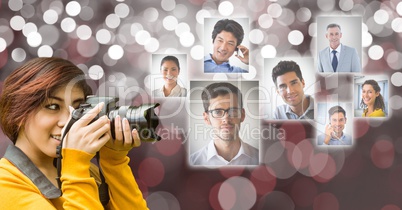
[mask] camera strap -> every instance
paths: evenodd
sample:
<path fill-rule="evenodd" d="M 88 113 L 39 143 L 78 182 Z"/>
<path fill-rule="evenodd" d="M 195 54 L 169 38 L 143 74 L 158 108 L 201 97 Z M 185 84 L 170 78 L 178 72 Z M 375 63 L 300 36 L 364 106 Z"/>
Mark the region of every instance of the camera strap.
<path fill-rule="evenodd" d="M 63 134 L 62 135 L 61 142 L 59 146 L 57 146 L 56 153 L 57 157 L 56 162 L 57 171 L 57 175 L 56 179 L 58 184 L 59 189 L 61 190 L 62 183 L 61 179 L 62 163 L 61 165 L 62 159 L 62 147 L 64 139 L 71 127 L 77 120 L 78 119 L 71 118 L 65 129 Z M 110 198 L 109 195 L 108 186 L 106 182 L 100 166 L 100 157 L 99 150 L 96 154 L 96 159 L 98 163 L 99 173 L 101 181 L 101 183 L 98 187 L 99 195 L 100 200 L 103 206 L 106 206 L 109 202 Z"/>

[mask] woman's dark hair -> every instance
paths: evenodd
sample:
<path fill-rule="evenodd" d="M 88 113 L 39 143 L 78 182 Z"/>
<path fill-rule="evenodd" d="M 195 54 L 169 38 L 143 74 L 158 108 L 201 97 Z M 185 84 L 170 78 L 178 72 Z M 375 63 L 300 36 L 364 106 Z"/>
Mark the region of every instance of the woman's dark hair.
<path fill-rule="evenodd" d="M 236 46 L 240 45 L 241 44 L 244 37 L 244 31 L 241 25 L 237 22 L 233 20 L 227 19 L 224 19 L 220 20 L 215 24 L 214 29 L 212 33 L 212 38 L 213 42 L 214 42 L 217 35 L 223 31 L 231 32 L 235 37 L 237 40 Z"/>
<path fill-rule="evenodd" d="M 164 62 L 168 61 L 172 61 L 177 65 L 179 72 L 180 70 L 180 66 L 178 58 L 174 56 L 168 56 L 164 57 L 161 61 L 160 67 L 161 66 L 162 66 Z"/>
<path fill-rule="evenodd" d="M 4 82 L 3 89 L 0 99 L 0 121 L 2 130 L 15 145 L 17 139 L 20 127 L 24 125 L 28 117 L 50 97 L 56 90 L 69 84 L 72 84 L 83 90 L 85 97 L 93 93 L 91 89 L 84 79 L 84 73 L 75 65 L 69 61 L 59 58 L 34 58 L 18 68 L 9 75 Z"/>
<path fill-rule="evenodd" d="M 379 109 L 385 111 L 385 105 L 383 97 L 380 92 L 381 90 L 380 86 L 378 84 L 375 80 L 366 80 L 362 85 L 362 89 L 364 86 L 365 85 L 371 85 L 376 93 L 378 92 L 379 94 L 376 98 L 374 104 L 374 110 Z M 361 101 L 360 106 L 365 109 L 367 106 L 364 102 L 362 98 Z"/>

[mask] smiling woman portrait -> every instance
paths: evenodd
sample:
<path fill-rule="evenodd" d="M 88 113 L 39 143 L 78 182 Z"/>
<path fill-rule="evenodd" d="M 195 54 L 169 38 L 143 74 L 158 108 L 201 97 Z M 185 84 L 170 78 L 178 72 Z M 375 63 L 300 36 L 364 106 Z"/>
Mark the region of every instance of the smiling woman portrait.
<path fill-rule="evenodd" d="M 170 55 L 165 57 L 161 60 L 160 67 L 160 73 L 161 73 L 163 77 L 164 85 L 160 88 L 153 91 L 153 96 L 156 97 L 186 97 L 187 93 L 187 89 L 180 86 L 177 81 L 178 81 L 178 77 L 180 73 L 180 64 L 178 58 Z"/>
<path fill-rule="evenodd" d="M 378 83 L 374 80 L 366 80 L 362 85 L 362 97 L 360 105 L 364 108 L 363 114 L 362 117 L 385 117 L 386 115 L 384 111 L 385 109 L 385 105 L 383 97 L 380 93 L 381 89 Z"/>
<path fill-rule="evenodd" d="M 8 147 L 4 157 L 0 161 L 0 209 L 104 209 L 131 209 L 148 209 L 132 173 L 127 155 L 129 150 L 141 143 L 136 130 L 131 131 L 126 119 L 115 121 L 116 139 L 111 139 L 110 126 L 110 121 L 105 115 L 90 123 L 104 105 L 100 103 L 74 124 L 63 140 L 62 151 L 62 163 L 61 184 L 60 189 L 56 180 L 57 170 L 54 164 L 57 146 L 61 143 L 63 129 L 68 122 L 72 111 L 79 106 L 92 91 L 85 81 L 83 72 L 71 62 L 60 58 L 36 58 L 27 62 L 11 73 L 3 83 L 3 89 L 0 100 L 0 122 L 3 133 L 14 143 Z M 100 165 L 109 188 L 110 201 L 103 207 L 100 200 L 97 183 L 94 177 L 98 176 L 96 166 L 90 161 L 99 150 L 100 157 Z"/>

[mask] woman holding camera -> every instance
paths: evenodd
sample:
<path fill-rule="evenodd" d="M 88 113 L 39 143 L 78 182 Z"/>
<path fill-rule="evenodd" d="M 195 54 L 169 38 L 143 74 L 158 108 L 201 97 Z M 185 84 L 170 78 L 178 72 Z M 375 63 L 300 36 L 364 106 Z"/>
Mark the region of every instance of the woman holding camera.
<path fill-rule="evenodd" d="M 102 209 L 97 184 L 93 176 L 97 176 L 90 161 L 98 151 L 100 156 L 99 163 L 109 188 L 108 192 L 110 199 L 105 209 L 147 209 L 146 203 L 140 191 L 128 164 L 129 160 L 127 156 L 129 150 L 141 144 L 136 130 L 131 131 L 127 119 L 115 118 L 115 139 L 111 139 L 110 126 L 110 120 L 104 116 L 91 123 L 92 119 L 99 113 L 104 104 L 100 103 L 76 122 L 72 126 L 63 141 L 62 153 L 61 189 L 57 187 L 57 170 L 53 163 L 56 157 L 56 147 L 60 145 L 64 127 L 68 122 L 73 108 L 77 108 L 92 91 L 83 78 L 84 74 L 80 69 L 70 62 L 59 58 L 36 58 L 29 61 L 10 74 L 3 84 L 3 89 L 0 101 L 0 122 L 3 131 L 13 143 L 7 149 L 5 156 L 0 161 L 0 209 Z"/>

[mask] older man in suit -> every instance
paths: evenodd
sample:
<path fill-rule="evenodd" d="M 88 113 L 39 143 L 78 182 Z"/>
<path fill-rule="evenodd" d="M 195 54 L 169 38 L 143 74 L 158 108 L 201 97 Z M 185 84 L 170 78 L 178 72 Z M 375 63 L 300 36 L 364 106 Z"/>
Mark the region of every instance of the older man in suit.
<path fill-rule="evenodd" d="M 343 44 L 341 44 L 340 40 L 342 37 L 341 27 L 337 24 L 329 24 L 327 27 L 326 37 L 329 41 L 330 46 L 326 48 L 319 52 L 318 59 L 318 72 L 361 72 L 361 66 L 360 59 L 357 53 L 356 49 L 347 46 Z"/>

